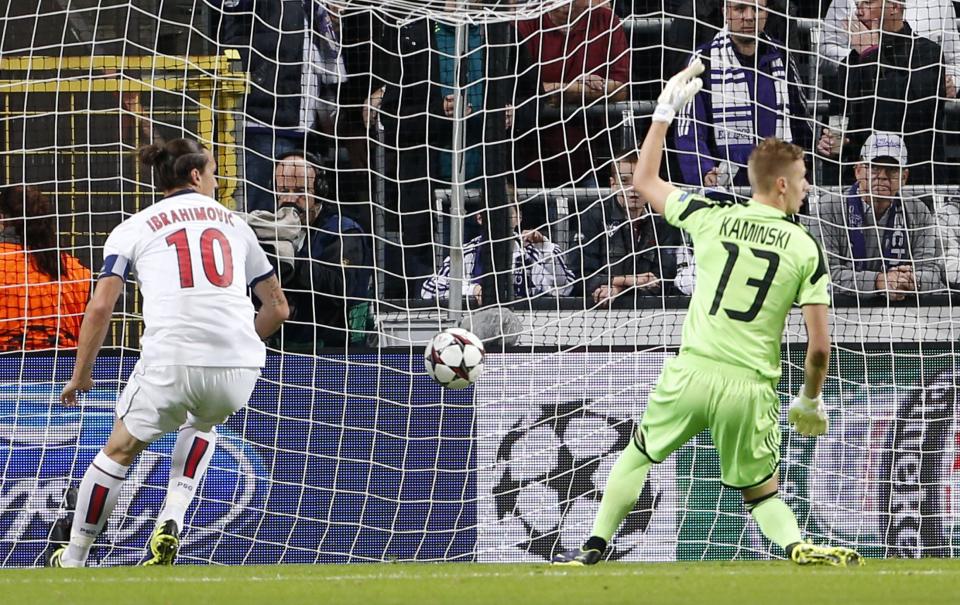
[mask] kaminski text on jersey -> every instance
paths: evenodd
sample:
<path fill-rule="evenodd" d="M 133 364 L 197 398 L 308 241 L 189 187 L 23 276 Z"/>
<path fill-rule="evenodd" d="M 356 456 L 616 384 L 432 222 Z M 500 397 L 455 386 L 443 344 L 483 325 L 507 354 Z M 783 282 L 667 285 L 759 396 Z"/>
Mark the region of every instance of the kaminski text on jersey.
<path fill-rule="evenodd" d="M 743 219 L 732 217 L 724 217 L 720 225 L 720 236 L 738 239 L 742 241 L 778 247 L 785 250 L 789 244 L 791 232 L 774 227 L 757 224 Z"/>

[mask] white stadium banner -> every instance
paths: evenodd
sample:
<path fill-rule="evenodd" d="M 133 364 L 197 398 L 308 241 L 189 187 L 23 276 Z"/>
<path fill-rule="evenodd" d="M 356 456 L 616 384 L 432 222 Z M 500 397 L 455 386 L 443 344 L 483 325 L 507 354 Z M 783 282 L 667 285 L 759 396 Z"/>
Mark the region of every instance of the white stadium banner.
<path fill-rule="evenodd" d="M 659 352 L 604 352 L 555 354 L 488 354 L 485 375 L 476 388 L 478 524 L 477 559 L 488 562 L 543 562 L 553 553 L 580 544 L 589 534 L 607 476 L 621 449 L 629 443 L 635 419 L 640 416 L 667 354 Z M 634 561 L 675 560 L 677 555 L 678 504 L 675 462 L 673 458 L 653 468 L 636 506 L 613 541 L 611 559 Z"/>

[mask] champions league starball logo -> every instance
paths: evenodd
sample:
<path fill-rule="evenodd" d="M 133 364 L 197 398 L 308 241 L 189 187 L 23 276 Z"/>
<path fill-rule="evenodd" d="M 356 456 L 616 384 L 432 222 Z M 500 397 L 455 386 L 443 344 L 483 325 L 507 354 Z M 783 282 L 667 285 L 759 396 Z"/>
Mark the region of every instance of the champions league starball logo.
<path fill-rule="evenodd" d="M 57 401 L 59 390 L 48 384 L 31 386 L 0 386 L 0 562 L 0 566 L 30 566 L 39 564 L 52 523 L 64 513 L 60 509 L 64 493 L 70 485 L 77 486 L 90 461 L 105 442 L 112 427 L 116 390 L 94 390 L 88 394 L 83 408 L 62 408 Z M 251 546 L 266 504 L 267 470 L 258 453 L 230 430 L 221 426 L 215 453 L 197 499 L 188 511 L 181 549 L 183 560 L 194 563 L 213 560 L 226 563 L 240 563 Z M 176 435 L 170 433 L 143 452 L 130 470 L 113 514 L 91 553 L 91 565 L 129 565 L 139 563 L 145 552 L 145 545 L 161 508 L 169 471 L 169 457 Z M 236 552 L 227 552 L 221 543 L 224 534 L 228 534 Z"/>
<path fill-rule="evenodd" d="M 541 406 L 539 415 L 531 424 L 522 419 L 513 425 L 497 447 L 496 463 L 503 471 L 492 490 L 498 521 L 514 519 L 524 527 L 527 538 L 518 548 L 548 561 L 555 552 L 569 546 L 561 540 L 579 540 L 585 537 L 602 496 L 601 486 L 620 451 L 630 443 L 633 421 L 605 416 L 590 411 L 590 400 L 577 400 Z M 661 494 L 653 482 L 647 481 L 635 507 L 625 520 L 613 543 L 609 558 L 613 560 L 624 558 L 636 549 L 660 501 Z"/>

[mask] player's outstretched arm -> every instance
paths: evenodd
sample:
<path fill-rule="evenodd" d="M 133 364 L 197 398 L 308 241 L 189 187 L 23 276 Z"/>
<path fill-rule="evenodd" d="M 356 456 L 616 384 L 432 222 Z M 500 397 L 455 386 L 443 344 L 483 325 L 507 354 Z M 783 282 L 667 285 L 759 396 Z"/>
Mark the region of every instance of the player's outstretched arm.
<path fill-rule="evenodd" d="M 634 174 L 634 189 L 650 203 L 655 212 L 663 214 L 667 198 L 677 188 L 659 176 L 664 143 L 669 127 L 676 114 L 700 91 L 703 85 L 702 80 L 698 77 L 705 69 L 700 59 L 696 59 L 682 71 L 670 78 L 659 97 L 650 128 L 647 133 L 641 148 L 639 162 Z"/>
<path fill-rule="evenodd" d="M 86 392 L 93 387 L 92 372 L 95 360 L 104 341 L 115 306 L 124 286 L 124 279 L 115 275 L 106 275 L 97 282 L 93 295 L 87 305 L 79 333 L 77 356 L 71 379 L 64 388 L 60 397 L 62 403 L 69 406 L 76 405 L 77 392 Z"/>
<path fill-rule="evenodd" d="M 805 375 L 804 386 L 791 405 L 788 417 L 790 422 L 800 435 L 817 436 L 827 433 L 829 426 L 821 395 L 822 388 L 827 374 L 830 354 L 830 345 L 828 311 L 827 305 L 816 305 L 812 304 L 803 306 L 803 314 L 807 329 L 808 343 L 805 364 Z"/>
<path fill-rule="evenodd" d="M 272 335 L 290 315 L 288 303 L 276 275 L 271 276 L 257 283 L 253 288 L 254 293 L 261 302 L 261 306 L 255 318 L 255 329 L 260 339 L 265 339 Z"/>

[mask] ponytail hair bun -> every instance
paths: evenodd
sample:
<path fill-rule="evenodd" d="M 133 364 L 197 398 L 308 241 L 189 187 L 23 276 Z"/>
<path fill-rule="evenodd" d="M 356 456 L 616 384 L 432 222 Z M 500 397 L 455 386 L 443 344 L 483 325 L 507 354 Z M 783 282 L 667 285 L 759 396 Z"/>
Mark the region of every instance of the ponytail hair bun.
<path fill-rule="evenodd" d="M 162 164 L 168 153 L 161 143 L 154 142 L 154 143 L 142 146 L 138 151 L 139 161 L 146 166 L 155 167 Z"/>
<path fill-rule="evenodd" d="M 182 138 L 165 141 L 160 140 L 141 147 L 136 152 L 141 163 L 154 169 L 157 183 L 163 191 L 170 191 L 191 185 L 191 172 L 196 169 L 202 172 L 210 160 L 205 152 L 205 148 L 195 141 Z"/>

